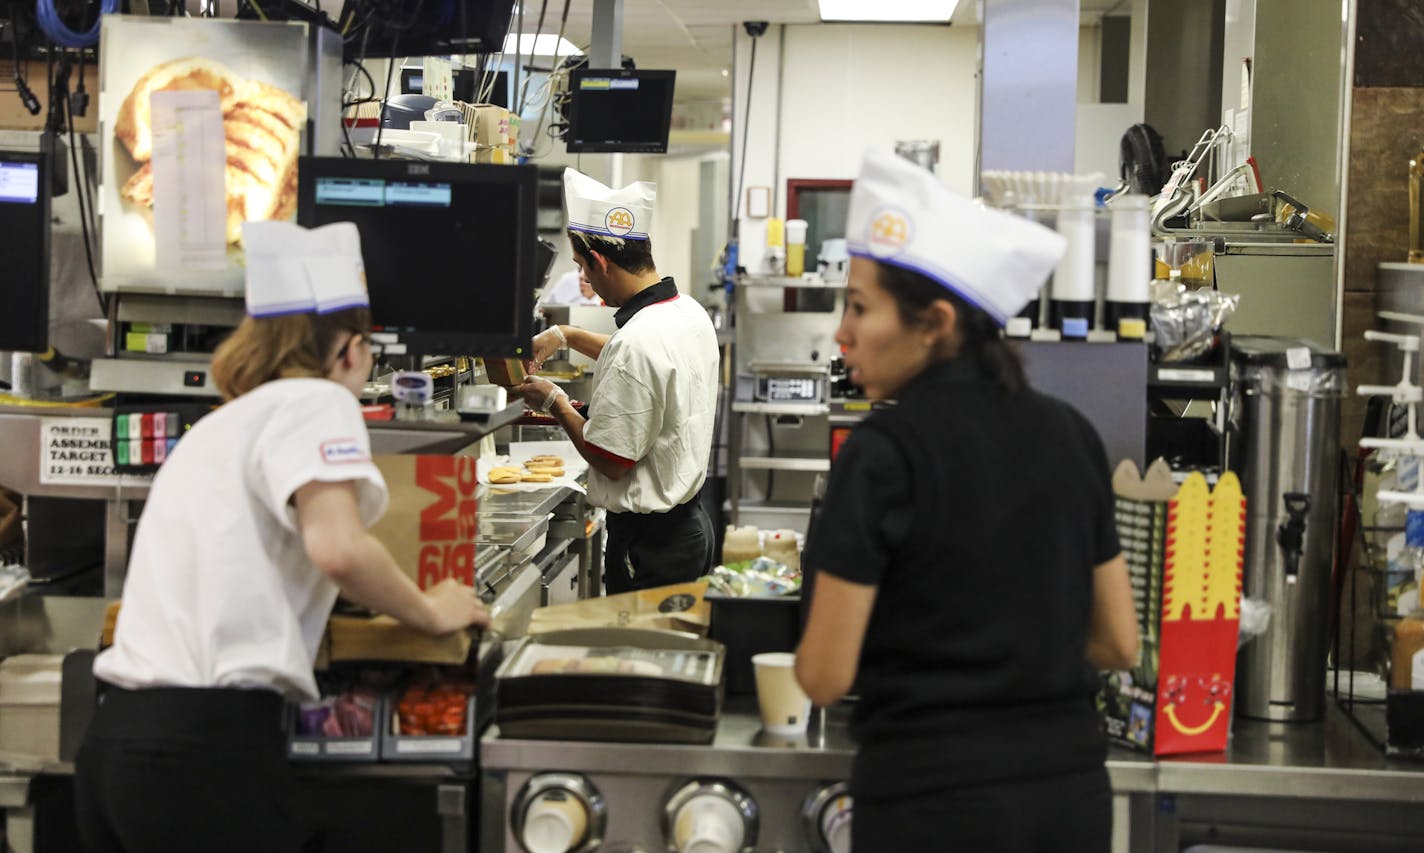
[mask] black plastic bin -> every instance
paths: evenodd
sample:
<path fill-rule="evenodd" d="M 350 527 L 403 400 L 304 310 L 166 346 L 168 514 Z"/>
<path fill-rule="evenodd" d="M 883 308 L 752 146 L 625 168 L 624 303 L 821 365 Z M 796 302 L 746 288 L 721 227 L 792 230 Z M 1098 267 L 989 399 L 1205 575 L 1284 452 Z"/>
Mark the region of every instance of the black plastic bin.
<path fill-rule="evenodd" d="M 725 645 L 724 683 L 727 695 L 740 694 L 755 695 L 755 680 L 751 657 L 762 652 L 794 652 L 800 635 L 800 595 L 765 597 L 728 597 L 709 591 L 704 598 L 712 604 L 709 638 Z"/>

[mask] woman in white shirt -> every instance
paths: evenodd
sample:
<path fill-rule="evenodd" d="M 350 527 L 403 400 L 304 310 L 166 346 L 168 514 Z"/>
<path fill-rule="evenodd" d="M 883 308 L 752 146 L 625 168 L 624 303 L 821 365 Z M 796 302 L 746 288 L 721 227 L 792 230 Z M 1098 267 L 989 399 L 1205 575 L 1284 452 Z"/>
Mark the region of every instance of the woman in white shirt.
<path fill-rule="evenodd" d="M 310 233 L 281 222 L 279 226 L 322 240 L 321 284 L 312 284 L 314 265 L 287 277 L 264 269 L 252 254 L 266 232 L 247 226 L 249 315 L 213 356 L 213 374 L 226 402 L 182 437 L 156 476 L 137 529 L 113 645 L 96 658 L 95 676 L 108 685 L 75 763 L 77 812 L 81 839 L 92 853 L 160 851 L 298 851 L 304 836 L 294 805 L 282 726 L 283 699 L 316 699 L 312 665 L 327 617 L 338 594 L 435 635 L 486 623 L 489 615 L 472 590 L 453 581 L 423 592 L 402 572 L 386 549 L 365 531 L 386 509 L 386 487 L 370 457 L 369 441 L 356 397 L 371 369 L 370 322 L 355 229 L 330 226 Z"/>

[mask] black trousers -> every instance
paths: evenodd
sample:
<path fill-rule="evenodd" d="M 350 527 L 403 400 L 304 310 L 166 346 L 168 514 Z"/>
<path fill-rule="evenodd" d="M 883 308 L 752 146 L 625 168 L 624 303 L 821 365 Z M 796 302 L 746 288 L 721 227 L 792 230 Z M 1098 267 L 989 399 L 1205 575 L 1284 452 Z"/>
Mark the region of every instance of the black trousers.
<path fill-rule="evenodd" d="M 711 570 L 714 554 L 714 533 L 711 522 L 701 504 L 699 495 L 665 513 L 609 513 L 607 519 L 607 539 L 605 549 L 605 591 L 614 594 L 695 580 Z"/>
<path fill-rule="evenodd" d="M 202 853 L 263 851 L 298 853 L 307 833 L 296 816 L 294 784 L 286 760 L 281 716 L 284 703 L 276 693 L 265 690 L 163 688 L 131 691 L 111 687 L 106 691 L 76 758 L 75 789 L 78 830 L 88 853 Z"/>
<path fill-rule="evenodd" d="M 953 853 L 1107 853 L 1111 845 L 1112 815 L 1111 790 L 1105 767 L 1088 772 L 1033 780 L 1021 780 L 953 789 L 896 801 L 878 801 L 854 792 L 852 847 L 858 853 L 929 851 Z"/>

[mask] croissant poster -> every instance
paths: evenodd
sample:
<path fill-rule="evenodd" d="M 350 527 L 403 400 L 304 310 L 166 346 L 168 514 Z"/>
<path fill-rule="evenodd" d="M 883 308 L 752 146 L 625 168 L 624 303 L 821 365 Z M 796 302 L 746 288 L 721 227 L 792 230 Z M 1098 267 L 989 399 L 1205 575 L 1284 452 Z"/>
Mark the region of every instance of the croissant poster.
<path fill-rule="evenodd" d="M 105 290 L 240 296 L 243 289 L 241 226 L 245 220 L 292 219 L 295 214 L 298 160 L 307 123 L 308 57 L 305 24 L 105 15 L 102 24 L 99 110 L 103 183 L 100 188 L 102 285 Z M 159 266 L 156 244 L 154 174 L 154 92 L 215 91 L 222 127 L 222 146 L 203 152 L 223 174 L 222 221 L 217 223 L 224 248 L 219 262 L 191 270 Z"/>

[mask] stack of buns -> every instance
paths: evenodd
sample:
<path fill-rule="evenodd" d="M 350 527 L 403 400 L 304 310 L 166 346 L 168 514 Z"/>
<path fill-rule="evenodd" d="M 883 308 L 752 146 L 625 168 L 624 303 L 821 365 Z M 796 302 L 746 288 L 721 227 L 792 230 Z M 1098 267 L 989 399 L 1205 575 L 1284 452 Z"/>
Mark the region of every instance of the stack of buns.
<path fill-rule="evenodd" d="M 225 135 L 226 231 L 228 244 L 240 243 L 242 222 L 292 218 L 295 212 L 297 189 L 297 161 L 306 114 L 305 104 L 289 92 L 265 82 L 240 78 L 219 63 L 203 58 L 185 58 L 158 64 L 139 78 L 123 102 L 115 121 L 115 135 L 129 152 L 138 168 L 120 190 L 121 197 L 144 208 L 153 207 L 151 96 L 153 92 L 208 89 L 218 92 Z"/>
<path fill-rule="evenodd" d="M 525 461 L 522 468 L 513 466 L 497 466 L 490 469 L 489 480 L 491 484 L 502 485 L 521 483 L 547 483 L 566 475 L 562 457 L 551 455 L 538 455 Z"/>

